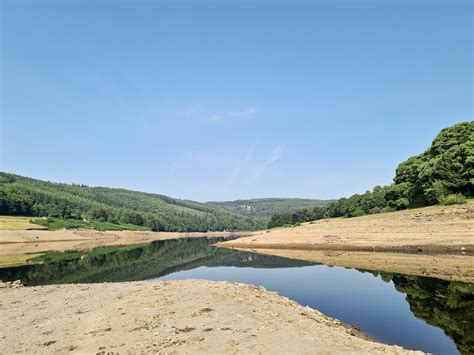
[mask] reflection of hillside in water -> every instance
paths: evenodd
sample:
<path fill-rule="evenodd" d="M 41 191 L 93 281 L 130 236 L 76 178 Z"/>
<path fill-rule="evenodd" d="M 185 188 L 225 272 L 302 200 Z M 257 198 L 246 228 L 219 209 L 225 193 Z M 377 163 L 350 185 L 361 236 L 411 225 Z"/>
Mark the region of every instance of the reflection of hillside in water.
<path fill-rule="evenodd" d="M 418 318 L 433 326 L 440 328 L 454 341 L 458 349 L 461 354 L 474 354 L 474 284 L 458 282 L 452 282 L 431 278 L 380 272 L 379 274 L 385 282 L 392 281 L 397 291 L 406 294 L 406 299 L 409 304 L 411 312 Z"/>
<path fill-rule="evenodd" d="M 28 285 L 71 283 L 86 283 L 141 280 L 163 276 L 171 272 L 203 266 L 228 266 L 276 268 L 281 267 L 295 267 L 313 265 L 313 263 L 265 255 L 242 252 L 214 247 L 211 245 L 229 238 L 221 238 L 185 238 L 173 240 L 156 241 L 150 244 L 129 248 L 108 250 L 104 248 L 102 253 L 99 248 L 91 253 L 71 259 L 35 265 L 29 265 L 0 269 L 0 280 L 7 281 L 20 280 Z"/>

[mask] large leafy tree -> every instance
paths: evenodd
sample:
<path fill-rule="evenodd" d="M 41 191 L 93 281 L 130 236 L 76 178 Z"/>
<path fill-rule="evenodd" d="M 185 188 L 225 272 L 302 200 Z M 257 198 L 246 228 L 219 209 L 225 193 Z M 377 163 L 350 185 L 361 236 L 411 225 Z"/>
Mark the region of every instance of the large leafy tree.
<path fill-rule="evenodd" d="M 474 121 L 457 124 L 442 130 L 434 140 L 431 146 L 424 153 L 410 158 L 400 164 L 397 168 L 393 184 L 383 187 L 377 186 L 372 190 L 361 195 L 357 194 L 347 198 L 342 198 L 318 209 L 317 214 L 307 208 L 297 212 L 274 215 L 269 223 L 269 227 L 279 226 L 323 218 L 344 216 L 351 217 L 391 210 L 397 210 L 434 204 L 451 194 L 459 194 L 469 197 L 474 196 Z"/>
<path fill-rule="evenodd" d="M 473 179 L 474 173 L 474 121 L 458 124 L 442 130 L 434 140 L 431 147 L 423 153 L 409 159 L 398 166 L 394 180 L 396 184 L 407 183 L 410 193 L 410 202 L 414 205 L 432 204 L 438 202 L 443 196 L 454 193 L 472 196 L 474 183 Z"/>

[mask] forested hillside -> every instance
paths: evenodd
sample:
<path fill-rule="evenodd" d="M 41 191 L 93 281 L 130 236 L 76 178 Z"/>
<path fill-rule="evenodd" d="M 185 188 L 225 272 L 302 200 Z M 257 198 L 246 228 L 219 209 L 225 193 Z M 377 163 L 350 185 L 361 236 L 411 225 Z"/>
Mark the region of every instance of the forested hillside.
<path fill-rule="evenodd" d="M 444 204 L 458 203 L 463 201 L 465 197 L 473 197 L 474 193 L 474 121 L 457 124 L 442 130 L 434 140 L 430 148 L 421 154 L 410 158 L 397 167 L 393 184 L 383 187 L 377 186 L 363 194 L 357 194 L 347 198 L 342 198 L 323 207 L 311 207 L 302 209 L 295 212 L 287 212 L 273 215 L 268 225 L 269 228 L 331 217 L 350 217 L 431 205 L 439 203 Z"/>
<path fill-rule="evenodd" d="M 272 215 L 285 212 L 292 212 L 312 206 L 322 206 L 332 201 L 328 200 L 298 199 L 300 198 L 263 198 L 259 199 L 237 200 L 234 201 L 208 202 L 208 204 L 220 207 L 229 211 L 243 216 L 247 216 L 267 222 Z"/>
<path fill-rule="evenodd" d="M 233 230 L 252 230 L 264 227 L 264 222 L 259 223 L 252 218 L 238 215 L 213 205 L 177 199 L 161 195 L 120 189 L 99 187 L 90 187 L 83 185 L 53 183 L 0 172 L 0 215 L 42 216 L 55 217 L 66 219 L 78 219 L 144 226 L 156 231 L 210 231 Z"/>

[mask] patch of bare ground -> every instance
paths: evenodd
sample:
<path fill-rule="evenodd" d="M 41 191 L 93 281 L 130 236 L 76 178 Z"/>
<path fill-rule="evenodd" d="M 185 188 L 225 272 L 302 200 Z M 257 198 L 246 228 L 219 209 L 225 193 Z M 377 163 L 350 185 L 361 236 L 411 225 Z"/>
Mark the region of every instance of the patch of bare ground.
<path fill-rule="evenodd" d="M 61 251 L 88 250 L 102 246 L 114 246 L 147 243 L 158 240 L 186 238 L 229 236 L 241 237 L 251 235 L 251 233 L 245 232 L 214 232 L 200 233 L 196 232 L 186 233 L 139 231 L 108 231 L 104 232 L 91 229 L 64 229 L 59 231 L 39 230 L 0 230 L 0 258 L 5 257 L 11 257 L 17 255 L 36 254 L 51 251 Z"/>
<path fill-rule="evenodd" d="M 328 250 L 328 251 L 285 249 L 260 249 L 240 249 L 243 251 L 284 257 L 321 263 L 331 266 L 338 266 L 354 268 L 366 270 L 391 272 L 403 274 L 437 278 L 450 281 L 474 282 L 474 257 L 470 256 L 454 255 L 421 255 L 397 253 L 369 252 L 339 251 Z"/>
<path fill-rule="evenodd" d="M 303 307 L 288 299 L 254 286 L 231 283 L 187 280 L 189 281 L 117 283 L 4 288 L 0 288 L 0 317 L 3 322 L 0 346 L 0 354 L 25 353 L 175 353 L 291 353 L 312 354 L 343 353 L 354 354 L 369 353 L 406 354 L 411 352 L 396 346 L 390 346 L 371 341 L 356 329 L 308 307 Z"/>
<path fill-rule="evenodd" d="M 344 266 L 425 276 L 431 276 L 449 280 L 474 282 L 474 201 L 465 204 L 453 206 L 435 206 L 410 210 L 352 218 L 326 219 L 308 223 L 296 227 L 271 229 L 246 238 L 220 243 L 219 246 L 234 248 L 268 254 Z"/>

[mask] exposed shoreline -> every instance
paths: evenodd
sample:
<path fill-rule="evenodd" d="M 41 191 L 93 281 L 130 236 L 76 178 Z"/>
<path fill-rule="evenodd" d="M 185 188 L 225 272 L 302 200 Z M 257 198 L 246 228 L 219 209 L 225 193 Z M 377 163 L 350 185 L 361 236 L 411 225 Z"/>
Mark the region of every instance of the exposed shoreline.
<path fill-rule="evenodd" d="M 0 267 L 20 265 L 26 263 L 28 259 L 47 252 L 52 251 L 64 252 L 65 251 L 87 251 L 97 247 L 112 246 L 123 246 L 135 244 L 150 243 L 154 241 L 186 238 L 243 237 L 253 235 L 253 232 L 191 232 L 187 233 L 169 232 L 133 231 L 99 231 L 91 229 L 66 229 L 54 231 L 44 230 L 0 230 Z"/>
<path fill-rule="evenodd" d="M 295 302 L 259 287 L 241 284 L 195 280 L 181 281 L 137 282 L 46 286 L 0 289 L 0 314 L 3 322 L 10 325 L 4 328 L 0 345 L 0 353 L 7 354 L 18 352 L 31 353 L 61 353 L 65 352 L 86 353 L 128 352 L 179 353 L 286 353 L 378 353 L 403 354 L 414 353 L 397 346 L 391 346 L 371 341 L 358 330 L 308 307 L 303 307 Z"/>
<path fill-rule="evenodd" d="M 260 244 L 256 243 L 251 245 L 245 241 L 233 241 L 226 244 L 223 243 L 219 245 L 224 247 L 231 244 L 232 248 L 249 249 L 249 245 L 253 250 L 267 250 L 271 249 L 286 250 L 314 251 L 341 252 L 364 252 L 383 253 L 406 254 L 428 255 L 432 256 L 437 255 L 459 255 L 474 256 L 474 245 L 470 244 L 450 245 L 424 244 L 389 246 L 350 245 L 344 244 L 332 244 L 330 245 L 322 243 L 307 244 L 289 243 L 268 243 Z"/>
<path fill-rule="evenodd" d="M 247 237 L 219 243 L 219 247 L 231 248 L 265 254 L 323 263 L 332 265 L 439 278 L 451 281 L 474 282 L 474 201 L 463 205 L 447 206 L 436 206 L 354 218 L 342 218 L 321 220 L 293 227 L 272 229 Z"/>
<path fill-rule="evenodd" d="M 235 247 L 235 249 L 247 252 L 253 252 L 257 253 L 325 264 L 329 266 L 337 266 L 353 268 L 378 272 L 382 271 L 392 273 L 436 278 L 448 281 L 456 281 L 468 283 L 474 283 L 474 257 L 469 256 L 442 254 L 435 255 L 425 254 L 417 254 L 378 252 L 334 251 L 328 250 L 324 251 L 312 250 L 290 249 L 267 249 L 261 248 L 255 249 Z"/>

